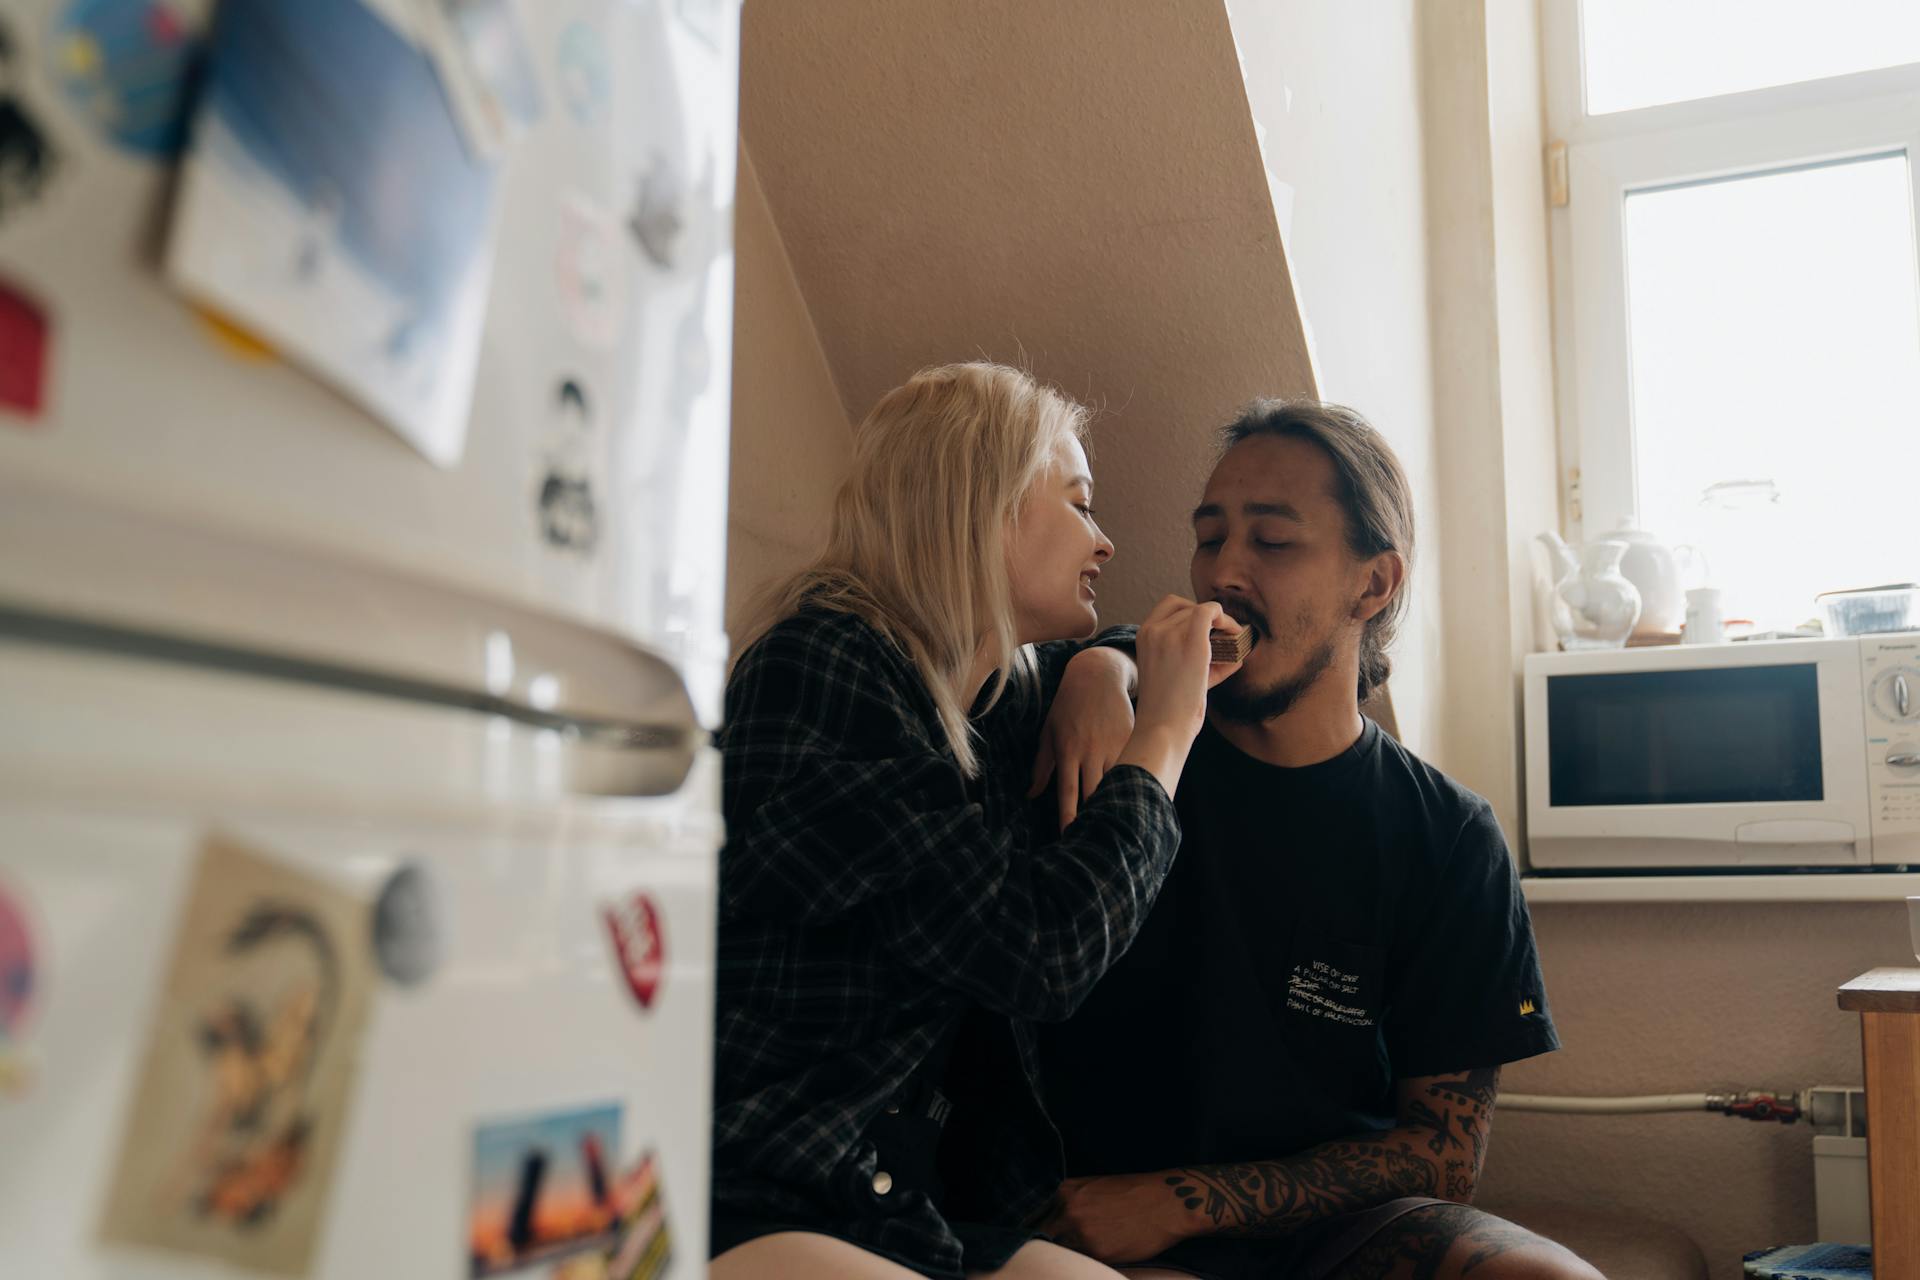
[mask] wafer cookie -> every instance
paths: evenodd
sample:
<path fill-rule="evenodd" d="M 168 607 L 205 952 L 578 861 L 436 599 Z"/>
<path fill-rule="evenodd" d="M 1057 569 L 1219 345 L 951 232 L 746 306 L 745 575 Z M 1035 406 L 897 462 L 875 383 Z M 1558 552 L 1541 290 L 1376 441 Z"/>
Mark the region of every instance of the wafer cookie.
<path fill-rule="evenodd" d="M 1231 634 L 1221 631 L 1210 632 L 1211 661 L 1215 663 L 1231 663 L 1243 661 L 1254 645 L 1256 632 L 1250 627 L 1245 627 L 1236 634 Z"/>

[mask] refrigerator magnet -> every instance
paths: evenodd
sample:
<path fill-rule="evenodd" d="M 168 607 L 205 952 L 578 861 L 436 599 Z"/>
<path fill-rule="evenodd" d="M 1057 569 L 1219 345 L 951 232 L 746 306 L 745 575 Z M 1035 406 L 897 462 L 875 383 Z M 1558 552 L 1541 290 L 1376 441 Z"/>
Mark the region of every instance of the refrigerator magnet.
<path fill-rule="evenodd" d="M 385 882 L 374 903 L 372 926 L 373 944 L 377 963 L 387 978 L 398 985 L 410 987 L 425 983 L 438 969 L 444 953 L 444 913 L 437 879 L 424 864 L 410 861 L 401 865 Z"/>
<path fill-rule="evenodd" d="M 45 130 L 15 90 L 20 78 L 17 51 L 11 27 L 0 18 L 0 226 L 12 214 L 37 200 L 57 168 L 57 155 Z"/>
<path fill-rule="evenodd" d="M 672 1264 L 674 1248 L 671 1227 L 667 1217 L 656 1155 L 648 1150 L 624 1179 L 617 1193 L 620 1215 L 616 1244 L 607 1260 L 604 1275 L 610 1280 L 658 1280 Z"/>
<path fill-rule="evenodd" d="M 549 403 L 550 418 L 544 441 L 536 508 L 541 537 L 549 547 L 586 556 L 592 553 L 598 542 L 598 511 L 593 488 L 593 420 L 590 396 L 580 379 L 563 377 Z"/>
<path fill-rule="evenodd" d="M 33 1075 L 25 1041 L 38 995 L 37 965 L 27 911 L 21 901 L 0 883 L 0 1098 L 24 1092 Z"/>
<path fill-rule="evenodd" d="M 576 122 L 590 126 L 596 124 L 604 117 L 610 97 L 611 79 L 607 53 L 600 35 L 587 23 L 575 21 L 565 28 L 560 36 L 556 54 L 557 78 L 560 95 Z"/>
<path fill-rule="evenodd" d="M 363 0 L 226 0 L 208 46 L 207 68 L 169 222 L 165 276 L 186 297 L 215 308 L 360 406 L 436 466 L 452 468 L 463 454 L 487 308 L 498 179 L 495 167 L 473 158 L 430 60 L 403 31 Z"/>
<path fill-rule="evenodd" d="M 157 999 L 109 1187 L 100 1237 L 107 1243 L 168 1250 L 258 1271 L 306 1275 L 314 1260 L 341 1144 L 374 983 L 365 899 L 228 839 L 213 836 L 202 847 Z"/>
<path fill-rule="evenodd" d="M 256 364 L 271 362 L 277 358 L 277 352 L 272 346 L 211 308 L 192 304 L 191 309 L 195 314 L 208 338 L 219 348 L 232 358 L 243 363 Z"/>
<path fill-rule="evenodd" d="M 474 1129 L 467 1240 L 471 1277 L 478 1278 L 518 1271 L 591 1251 L 603 1257 L 613 1244 L 620 1213 L 609 1163 L 619 1148 L 623 1109 L 614 1102 L 582 1108 L 485 1121 Z"/>
<path fill-rule="evenodd" d="M 585 346 L 602 350 L 611 348 L 617 340 L 627 307 L 627 280 L 612 213 L 585 196 L 573 191 L 562 198 L 555 270 L 563 310 L 575 339 Z"/>
<path fill-rule="evenodd" d="M 636 893 L 626 901 L 606 908 L 604 914 L 616 959 L 632 994 L 643 1010 L 650 1011 L 659 995 L 665 974 L 665 940 L 660 914 L 648 894 Z"/>
<path fill-rule="evenodd" d="M 208 0 L 69 0 L 54 23 L 52 38 L 53 69 L 69 100 L 100 134 L 126 151 L 161 159 L 177 155 L 184 141 L 188 113 L 198 75 Z"/>
<path fill-rule="evenodd" d="M 533 125 L 541 115 L 541 97 L 533 60 L 513 0 L 432 0 L 419 9 L 424 22 L 422 37 L 468 141 L 478 155 L 493 156 Z"/>
<path fill-rule="evenodd" d="M 683 186 L 668 159 L 656 152 L 646 173 L 639 178 L 634 210 L 627 218 L 626 225 L 634 240 L 646 257 L 661 270 L 671 270 L 677 263 L 676 246 L 684 225 L 680 210 L 684 200 Z"/>
<path fill-rule="evenodd" d="M 37 301 L 18 287 L 0 278 L 0 411 L 32 419 L 39 418 L 45 405 L 47 374 L 51 341 L 51 326 L 45 311 Z"/>

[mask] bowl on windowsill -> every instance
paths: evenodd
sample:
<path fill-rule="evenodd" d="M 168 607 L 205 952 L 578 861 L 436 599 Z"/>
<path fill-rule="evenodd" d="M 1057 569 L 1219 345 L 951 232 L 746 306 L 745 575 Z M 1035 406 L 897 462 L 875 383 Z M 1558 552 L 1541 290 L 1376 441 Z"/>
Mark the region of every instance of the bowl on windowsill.
<path fill-rule="evenodd" d="M 1852 636 L 1903 632 L 1920 630 L 1920 584 L 1902 583 L 1823 593 L 1816 598 L 1823 611 L 1827 635 Z"/>

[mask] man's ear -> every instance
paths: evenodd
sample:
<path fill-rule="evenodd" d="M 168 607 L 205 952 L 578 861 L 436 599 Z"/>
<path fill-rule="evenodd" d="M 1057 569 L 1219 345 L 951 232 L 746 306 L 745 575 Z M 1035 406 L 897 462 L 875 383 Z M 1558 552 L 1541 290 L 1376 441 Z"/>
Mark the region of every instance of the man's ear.
<path fill-rule="evenodd" d="M 1353 620 L 1365 623 L 1385 609 L 1397 595 L 1404 583 L 1406 571 L 1406 560 L 1398 551 L 1390 550 L 1378 554 L 1363 562 L 1360 571 L 1362 575 L 1360 583 L 1362 590 L 1353 607 L 1352 616 Z"/>

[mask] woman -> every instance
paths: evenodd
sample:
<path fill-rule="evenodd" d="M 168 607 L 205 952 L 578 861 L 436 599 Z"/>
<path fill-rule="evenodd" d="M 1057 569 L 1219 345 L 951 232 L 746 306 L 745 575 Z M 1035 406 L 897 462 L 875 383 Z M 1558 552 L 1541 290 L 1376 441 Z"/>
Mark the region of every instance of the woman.
<path fill-rule="evenodd" d="M 1095 580 L 1114 549 L 1093 520 L 1082 408 L 1010 367 L 971 363 L 925 371 L 884 397 L 856 431 L 852 471 L 837 498 L 828 550 L 774 596 L 771 627 L 742 655 L 729 682 L 723 748 L 728 841 L 721 858 L 714 1175 L 713 1277 L 1113 1276 L 1106 1268 L 1018 1230 L 1058 1184 L 1058 1143 L 1035 1100 L 1024 1020 L 1066 1017 L 1132 938 L 1173 858 L 1179 835 L 1169 796 L 1203 718 L 1206 689 L 1233 669 L 1209 666 L 1209 629 L 1239 630 L 1217 607 L 1169 597 L 1139 629 L 1137 726 L 1115 764 L 1054 844 L 1037 843 L 1022 803 L 1045 701 L 1074 646 L 1025 647 L 1093 633 Z M 948 1074 L 1027 1105 L 960 1113 L 941 1150 Z M 966 1220 L 949 1221 L 936 1155 L 965 1167 L 1000 1199 L 966 1202 Z M 951 1062 L 963 1021 L 985 1016 L 990 1035 Z"/>

